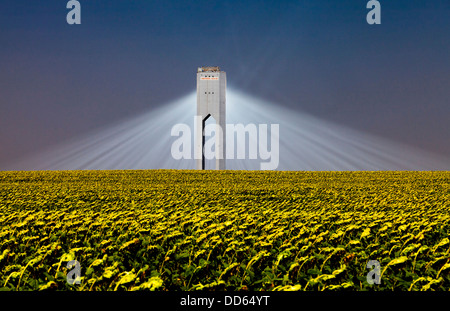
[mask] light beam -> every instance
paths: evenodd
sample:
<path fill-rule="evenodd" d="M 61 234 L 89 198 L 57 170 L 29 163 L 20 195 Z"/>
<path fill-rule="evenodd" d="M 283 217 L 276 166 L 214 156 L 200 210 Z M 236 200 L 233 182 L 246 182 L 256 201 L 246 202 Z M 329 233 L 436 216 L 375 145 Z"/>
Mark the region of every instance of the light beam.
<path fill-rule="evenodd" d="M 450 159 L 410 146 L 329 122 L 249 95 L 229 87 L 227 94 L 227 124 L 269 124 L 279 124 L 279 170 L 448 170 L 450 166 Z M 193 158 L 194 146 L 194 117 L 196 109 L 196 95 L 194 92 L 164 106 L 97 130 L 11 164 L 4 166 L 1 170 L 94 170 L 117 169 L 195 169 L 195 162 Z M 171 155 L 171 146 L 176 138 L 171 136 L 171 128 L 178 123 L 185 123 L 191 127 L 192 148 L 192 159 L 175 160 Z M 250 160 L 246 151 L 247 159 L 227 159 L 226 169 L 259 170 L 262 159 Z"/>

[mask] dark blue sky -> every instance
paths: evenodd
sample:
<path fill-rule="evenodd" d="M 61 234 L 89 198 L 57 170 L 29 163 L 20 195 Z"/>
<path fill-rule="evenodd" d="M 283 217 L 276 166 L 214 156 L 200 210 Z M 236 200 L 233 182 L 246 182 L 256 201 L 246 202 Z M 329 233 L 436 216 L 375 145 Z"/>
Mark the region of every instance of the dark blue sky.
<path fill-rule="evenodd" d="M 219 65 L 227 74 L 228 84 L 248 93 L 309 113 L 324 119 L 450 156 L 450 2 L 446 0 L 421 1 L 409 0 L 381 1 L 381 25 L 367 25 L 366 20 L 366 1 L 130 1 L 80 0 L 82 10 L 81 25 L 67 25 L 66 20 L 66 0 L 20 1 L 5 0 L 0 2 L 0 164 L 99 127 L 163 104 L 195 90 L 196 67 L 203 65 Z"/>

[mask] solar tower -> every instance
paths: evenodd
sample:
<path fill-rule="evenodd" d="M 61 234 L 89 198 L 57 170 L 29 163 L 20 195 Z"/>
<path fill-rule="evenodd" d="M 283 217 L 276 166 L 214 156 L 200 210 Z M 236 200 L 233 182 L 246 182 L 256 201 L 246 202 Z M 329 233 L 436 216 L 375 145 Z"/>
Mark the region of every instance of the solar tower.
<path fill-rule="evenodd" d="M 215 157 L 216 161 L 215 170 L 221 170 L 225 169 L 225 160 L 226 122 L 226 72 L 220 71 L 220 67 L 199 67 L 197 74 L 197 115 L 196 142 L 195 151 L 198 156 L 196 158 L 196 168 L 201 170 L 205 169 L 205 158 L 204 154 L 205 136 L 204 130 L 206 120 L 211 117 L 215 120 L 216 124 L 215 139 Z"/>

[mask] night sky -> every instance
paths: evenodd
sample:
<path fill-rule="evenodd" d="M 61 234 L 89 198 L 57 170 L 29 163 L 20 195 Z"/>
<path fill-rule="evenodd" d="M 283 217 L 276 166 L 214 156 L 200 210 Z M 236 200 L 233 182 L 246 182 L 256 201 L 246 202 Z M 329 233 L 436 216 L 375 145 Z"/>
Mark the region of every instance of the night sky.
<path fill-rule="evenodd" d="M 354 129 L 381 136 L 445 156 L 450 158 L 450 1 L 381 0 L 381 25 L 367 25 L 367 1 L 197 1 L 133 1 L 81 0 L 81 25 L 67 25 L 66 20 L 66 0 L 34 1 L 2 0 L 0 4 L 0 171 L 3 163 L 34 153 L 100 127 L 163 105 L 196 90 L 196 67 L 204 65 L 220 66 L 227 74 L 228 85 L 245 92 Z"/>

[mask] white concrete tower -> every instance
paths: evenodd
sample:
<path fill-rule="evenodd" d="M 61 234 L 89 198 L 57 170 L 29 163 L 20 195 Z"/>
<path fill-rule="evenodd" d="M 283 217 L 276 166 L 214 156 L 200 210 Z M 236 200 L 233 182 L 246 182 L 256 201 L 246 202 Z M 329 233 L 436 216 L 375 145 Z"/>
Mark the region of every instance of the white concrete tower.
<path fill-rule="evenodd" d="M 204 132 L 205 126 L 205 122 L 209 117 L 213 117 L 216 123 L 215 140 L 215 149 L 216 169 L 221 170 L 225 169 L 225 158 L 226 150 L 225 146 L 226 138 L 226 72 L 220 71 L 220 67 L 199 67 L 197 74 L 197 114 L 195 146 L 196 160 L 196 169 L 205 169 L 205 162 L 204 151 L 205 137 Z"/>

